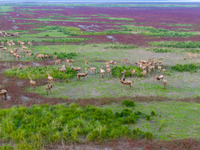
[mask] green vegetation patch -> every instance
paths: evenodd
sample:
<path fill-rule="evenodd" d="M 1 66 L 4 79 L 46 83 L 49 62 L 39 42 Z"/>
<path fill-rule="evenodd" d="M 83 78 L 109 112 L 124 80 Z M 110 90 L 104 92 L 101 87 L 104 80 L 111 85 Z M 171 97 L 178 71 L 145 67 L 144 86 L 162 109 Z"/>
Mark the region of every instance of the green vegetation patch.
<path fill-rule="evenodd" d="M 170 24 L 167 26 L 187 26 L 185 27 L 189 26 L 189 27 L 194 25 L 188 24 Z"/>
<path fill-rule="evenodd" d="M 185 49 L 184 51 L 186 52 L 195 53 L 200 53 L 200 49 Z"/>
<path fill-rule="evenodd" d="M 176 64 L 176 65 L 171 67 L 172 70 L 180 72 L 196 72 L 198 68 L 199 69 L 200 69 L 200 65 L 198 64 L 199 65 L 191 64 L 183 64 L 185 65 L 180 64 Z"/>
<path fill-rule="evenodd" d="M 118 26 L 122 28 L 123 28 L 124 31 L 129 31 L 135 33 L 141 34 L 149 36 L 153 36 L 170 37 L 185 37 L 194 36 L 200 34 L 197 32 L 189 32 L 175 31 L 164 29 L 160 29 L 162 28 L 157 29 L 153 27 L 149 26 L 142 26 L 126 25 L 121 25 L 123 26 Z"/>
<path fill-rule="evenodd" d="M 21 69 L 15 68 L 6 70 L 4 73 L 4 74 L 8 76 L 15 77 L 22 79 L 28 79 L 28 75 L 29 75 L 34 79 L 43 79 L 47 78 L 47 73 L 49 73 L 53 78 L 58 79 L 69 79 L 73 78 L 76 74 L 76 72 L 70 68 L 68 67 L 66 67 L 66 72 L 61 72 L 59 71 L 57 66 L 44 66 L 42 67 L 28 67 Z"/>
<path fill-rule="evenodd" d="M 126 75 L 124 76 L 129 77 L 131 76 L 131 72 L 129 71 L 130 69 L 133 70 L 134 68 L 135 72 L 134 76 L 139 77 L 143 76 L 142 75 L 142 73 L 140 72 L 142 72 L 140 68 L 139 67 L 131 66 L 115 66 L 114 68 L 113 66 L 112 72 L 112 76 L 115 77 L 122 77 L 122 73 L 121 72 L 125 70 L 126 70 Z"/>
<path fill-rule="evenodd" d="M 0 12 L 9 12 L 13 11 L 13 10 L 12 6 L 0 6 Z"/>
<path fill-rule="evenodd" d="M 106 45 L 105 49 L 131 49 L 138 48 L 136 46 L 132 45 L 116 44 L 115 45 L 107 46 Z"/>
<path fill-rule="evenodd" d="M 68 106 L 59 104 L 57 105 L 51 106 L 47 104 L 39 106 L 35 105 L 29 108 L 26 108 L 22 106 L 18 107 L 14 107 L 10 109 L 4 109 L 0 110 L 0 125 L 1 131 L 0 142 L 8 142 L 12 145 L 16 144 L 15 146 L 19 149 L 42 149 L 42 147 L 50 143 L 69 142 L 101 141 L 122 138 L 145 139 L 152 139 L 153 135 L 147 131 L 143 131 L 138 128 L 133 128 L 139 119 L 142 120 L 148 120 L 152 119 L 152 112 L 148 115 L 139 111 L 134 110 L 129 108 L 124 108 L 120 111 L 115 112 L 110 108 L 102 108 L 93 106 L 89 106 L 83 107 L 77 104 L 73 103 Z"/>
<path fill-rule="evenodd" d="M 123 18 L 109 17 L 101 17 L 99 18 L 111 20 L 122 21 L 133 21 L 135 19 L 127 18 Z"/>
<path fill-rule="evenodd" d="M 169 41 L 163 41 L 161 42 L 149 42 L 149 44 L 153 46 L 166 47 L 181 48 L 200 48 L 200 42 L 185 41 L 181 42 Z"/>
<path fill-rule="evenodd" d="M 64 58 L 72 59 L 77 56 L 77 53 L 73 52 L 74 53 L 66 53 L 62 52 L 60 53 L 54 52 L 54 55 L 56 55 L 58 59 L 66 59 Z"/>
<path fill-rule="evenodd" d="M 157 53 L 168 53 L 173 51 L 170 49 L 156 48 L 154 48 L 153 51 Z"/>

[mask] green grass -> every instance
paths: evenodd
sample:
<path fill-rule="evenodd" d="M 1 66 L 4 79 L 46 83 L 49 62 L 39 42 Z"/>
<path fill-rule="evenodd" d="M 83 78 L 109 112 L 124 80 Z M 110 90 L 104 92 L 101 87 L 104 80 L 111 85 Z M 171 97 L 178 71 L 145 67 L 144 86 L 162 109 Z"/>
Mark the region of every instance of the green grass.
<path fill-rule="evenodd" d="M 10 109 L 6 109 L 0 110 L 0 136 L 0 142 L 5 143 L 9 142 L 15 149 L 42 149 L 46 145 L 50 144 L 54 144 L 62 142 L 85 142 L 96 141 L 101 142 L 106 140 L 110 140 L 122 138 L 142 139 L 144 138 L 148 139 L 152 139 L 153 135 L 147 131 L 144 132 L 138 128 L 133 128 L 139 119 L 146 120 L 151 120 L 155 113 L 146 114 L 133 108 L 128 108 L 124 107 L 121 111 L 115 111 L 111 108 L 105 108 L 90 106 L 83 107 L 73 103 L 68 106 L 64 105 L 59 105 L 51 106 L 47 104 L 42 106 L 34 105 L 30 108 L 21 107 L 14 107 Z"/>
<path fill-rule="evenodd" d="M 173 51 L 170 49 L 168 49 L 164 48 L 166 49 L 160 48 L 153 48 L 153 51 L 156 53 L 168 53 Z"/>
<path fill-rule="evenodd" d="M 99 18 L 111 20 L 122 21 L 133 21 L 135 19 L 127 18 L 123 18 L 109 17 L 101 17 Z"/>
<path fill-rule="evenodd" d="M 0 6 L 0 12 L 9 12 L 13 11 L 13 10 L 12 6 Z"/>
<path fill-rule="evenodd" d="M 154 116 L 152 121 L 148 122 L 144 120 L 139 120 L 139 122 L 135 125 L 140 128 L 144 130 L 149 131 L 154 134 L 156 139 L 168 140 L 179 139 L 186 139 L 191 138 L 196 139 L 200 139 L 199 130 L 200 132 L 200 123 L 198 120 L 198 116 L 200 112 L 200 104 L 196 103 L 188 102 L 177 102 L 172 101 L 168 102 L 159 102 L 139 103 L 135 103 L 137 110 L 139 110 L 148 114 L 154 111 L 156 112 L 156 116 Z M 123 108 L 119 109 L 118 105 L 109 105 L 111 106 L 107 106 L 107 108 L 116 108 L 116 111 L 119 111 Z"/>
<path fill-rule="evenodd" d="M 46 66 L 42 67 L 28 67 L 21 69 L 21 70 L 17 68 L 5 70 L 4 74 L 8 76 L 15 77 L 22 79 L 28 79 L 28 75 L 32 77 L 34 79 L 47 79 L 47 73 L 49 73 L 53 78 L 58 79 L 70 79 L 74 77 L 75 75 L 75 71 L 67 67 L 66 68 L 66 73 L 62 72 L 59 72 L 58 67 L 56 66 Z"/>
<path fill-rule="evenodd" d="M 189 24 L 170 24 L 167 26 L 185 26 L 188 27 L 186 26 L 190 27 L 194 25 Z"/>
<path fill-rule="evenodd" d="M 180 64 L 176 64 L 176 65 L 171 67 L 172 70 L 180 72 L 185 72 L 183 71 L 192 72 L 197 72 L 197 69 L 200 69 L 200 64 L 183 64 L 185 65 Z"/>
<path fill-rule="evenodd" d="M 181 48 L 200 48 L 200 42 L 185 41 L 181 42 L 169 41 L 163 41 L 161 42 L 149 42 L 149 44 L 153 46 L 166 47 Z"/>

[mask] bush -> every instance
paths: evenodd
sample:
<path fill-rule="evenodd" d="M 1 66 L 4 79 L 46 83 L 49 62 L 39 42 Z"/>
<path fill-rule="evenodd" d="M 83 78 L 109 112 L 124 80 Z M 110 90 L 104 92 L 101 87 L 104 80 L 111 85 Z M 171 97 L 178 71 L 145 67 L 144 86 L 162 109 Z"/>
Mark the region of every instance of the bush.
<path fill-rule="evenodd" d="M 168 49 L 164 49 L 154 48 L 153 51 L 157 53 L 165 53 L 172 52 L 172 50 Z"/>
<path fill-rule="evenodd" d="M 21 70 L 17 68 L 9 69 L 4 72 L 4 74 L 8 76 L 15 77 L 22 79 L 28 79 L 28 75 L 29 75 L 34 79 L 46 79 L 47 77 L 47 73 L 50 73 L 51 76 L 56 79 L 69 79 L 73 78 L 76 74 L 76 72 L 72 69 L 68 67 L 66 67 L 66 72 L 61 72 L 59 71 L 57 66 L 45 66 L 41 67 L 28 67 L 21 69 Z"/>
<path fill-rule="evenodd" d="M 61 104 L 56 105 L 52 106 L 47 104 L 41 105 L 34 105 L 30 108 L 26 108 L 22 106 L 18 107 L 14 107 L 10 109 L 0 109 L 0 122 L 1 134 L 0 138 L 6 143 L 16 143 L 15 146 L 18 149 L 42 149 L 46 145 L 58 143 L 62 142 L 72 142 L 93 141 L 97 141 L 110 140 L 118 138 L 130 138 L 139 139 L 144 138 L 151 139 L 153 135 L 149 132 L 144 132 L 139 129 L 131 129 L 134 124 L 142 117 L 139 113 L 135 113 L 129 109 L 124 109 L 120 112 L 116 112 L 109 108 L 102 108 L 90 105 L 85 107 L 73 103 L 68 106 Z M 6 149 L 13 149 L 11 146 L 5 145 L 0 147 Z"/>
<path fill-rule="evenodd" d="M 73 59 L 76 55 L 77 57 L 77 53 L 73 52 L 75 53 L 62 53 L 64 52 L 60 53 L 54 52 L 54 55 L 56 55 L 58 59 L 66 59 L 64 58 Z"/>
<path fill-rule="evenodd" d="M 125 74 L 126 77 L 131 76 L 131 72 L 128 70 L 132 69 L 131 70 L 135 69 L 136 72 L 135 72 L 134 76 L 138 77 L 142 77 L 142 72 L 141 74 L 142 70 L 138 67 L 132 66 L 125 66 L 119 67 L 121 66 L 115 66 L 114 68 L 113 66 L 112 72 L 112 76 L 115 77 L 120 77 L 121 79 L 122 75 L 121 72 L 125 70 L 126 70 L 126 76 Z"/>
<path fill-rule="evenodd" d="M 132 49 L 137 47 L 133 45 L 121 45 L 117 44 L 113 46 L 106 46 L 105 49 Z"/>
<path fill-rule="evenodd" d="M 127 107 L 135 107 L 135 103 L 133 101 L 129 100 L 124 100 L 122 103 L 122 105 L 125 105 Z"/>
<path fill-rule="evenodd" d="M 196 72 L 198 68 L 199 70 L 200 66 L 198 63 L 198 65 L 192 64 L 183 64 L 185 65 L 180 64 L 176 64 L 176 65 L 171 67 L 172 70 L 180 72 Z"/>

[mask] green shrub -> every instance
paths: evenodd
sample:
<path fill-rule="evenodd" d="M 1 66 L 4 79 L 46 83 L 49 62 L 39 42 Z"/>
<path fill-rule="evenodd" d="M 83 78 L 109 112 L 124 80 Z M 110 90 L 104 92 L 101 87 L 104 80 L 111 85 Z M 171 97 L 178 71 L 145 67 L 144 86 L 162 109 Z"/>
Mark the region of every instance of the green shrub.
<path fill-rule="evenodd" d="M 119 67 L 121 66 L 115 66 L 114 68 L 113 66 L 112 72 L 112 76 L 115 77 L 122 77 L 122 76 L 121 72 L 125 70 L 126 70 L 126 76 L 125 74 L 126 77 L 131 76 L 131 72 L 128 70 L 132 69 L 131 70 L 135 69 L 136 72 L 135 72 L 134 76 L 138 77 L 142 77 L 142 72 L 141 74 L 142 70 L 138 67 L 132 66 L 125 66 Z"/>
<path fill-rule="evenodd" d="M 9 69 L 4 72 L 4 74 L 8 76 L 15 77 L 22 79 L 28 79 L 28 75 L 29 75 L 34 79 L 46 79 L 47 77 L 47 73 L 50 73 L 51 76 L 56 79 L 69 79 L 73 78 L 76 74 L 76 72 L 72 69 L 68 67 L 66 67 L 66 72 L 61 72 L 59 71 L 57 66 L 45 66 L 41 67 L 28 67 L 21 69 L 21 70 L 17 68 Z"/>
<path fill-rule="evenodd" d="M 77 53 L 73 52 L 75 53 L 62 53 L 64 52 L 60 53 L 54 52 L 54 55 L 56 55 L 58 59 L 66 59 L 64 58 L 73 59 L 76 55 L 77 57 Z"/>
<path fill-rule="evenodd" d="M 187 52 L 196 53 L 200 53 L 200 49 L 187 49 L 183 51 Z"/>
<path fill-rule="evenodd" d="M 199 70 L 200 66 L 198 63 L 198 65 L 192 64 L 183 64 L 185 65 L 180 64 L 176 64 L 176 65 L 171 67 L 172 70 L 180 72 L 196 72 L 198 68 Z"/>
<path fill-rule="evenodd" d="M 61 104 L 50 106 L 52 105 L 45 104 L 40 106 L 38 105 L 34 105 L 30 108 L 26 108 L 22 106 L 18 107 L 14 107 L 10 109 L 0 109 L 0 124 L 1 134 L 0 139 L 6 143 L 16 143 L 14 149 L 42 149 L 46 145 L 58 143 L 62 142 L 74 142 L 93 141 L 97 141 L 110 140 L 118 138 L 130 138 L 139 139 L 144 138 L 151 139 L 153 135 L 149 132 L 144 132 L 139 129 L 133 129 L 132 131 L 133 124 L 137 123 L 137 119 L 142 119 L 142 113 L 135 113 L 129 109 L 124 109 L 120 112 L 116 112 L 109 108 L 102 108 L 90 105 L 84 107 L 74 103 L 73 103 L 68 106 Z M 0 147 L 0 149 L 13 149 L 11 146 L 5 145 Z"/>
<path fill-rule="evenodd" d="M 125 105 L 127 107 L 135 107 L 135 103 L 133 101 L 129 100 L 124 100 L 122 103 L 122 105 Z"/>
<path fill-rule="evenodd" d="M 132 49 L 137 47 L 133 45 L 121 45 L 117 44 L 113 46 L 106 46 L 105 49 Z"/>
<path fill-rule="evenodd" d="M 155 48 L 152 50 L 157 53 L 168 53 L 173 51 L 169 49 L 165 49 Z"/>

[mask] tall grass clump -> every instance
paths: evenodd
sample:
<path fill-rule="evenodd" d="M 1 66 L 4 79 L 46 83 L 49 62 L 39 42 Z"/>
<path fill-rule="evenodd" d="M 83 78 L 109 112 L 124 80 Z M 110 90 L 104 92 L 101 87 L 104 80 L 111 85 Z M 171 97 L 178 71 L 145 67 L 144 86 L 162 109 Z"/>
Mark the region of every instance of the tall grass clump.
<path fill-rule="evenodd" d="M 64 58 L 73 59 L 76 55 L 77 57 L 77 53 L 73 52 L 74 53 L 66 53 L 62 52 L 60 53 L 54 52 L 54 55 L 56 55 L 58 59 L 66 59 Z"/>
<path fill-rule="evenodd" d="M 124 76 L 129 77 L 131 76 L 131 72 L 128 70 L 132 69 L 131 70 L 135 69 L 136 72 L 135 72 L 134 76 L 139 77 L 143 76 L 142 75 L 141 71 L 142 72 L 143 71 L 139 68 L 134 66 L 115 66 L 114 68 L 113 66 L 112 73 L 113 77 L 122 77 L 122 76 L 121 72 L 125 70 L 126 70 L 126 75 Z"/>
<path fill-rule="evenodd" d="M 70 68 L 68 67 L 66 67 L 66 72 L 61 72 L 59 71 L 57 66 L 44 66 L 42 67 L 28 67 L 21 69 L 15 68 L 6 70 L 4 73 L 4 74 L 8 76 L 15 77 L 22 79 L 28 79 L 28 75 L 29 75 L 34 79 L 43 79 L 47 78 L 47 73 L 49 73 L 53 78 L 58 79 L 69 79 L 73 78 L 76 74 L 76 72 Z"/>
<path fill-rule="evenodd" d="M 176 64 L 176 65 L 171 67 L 172 70 L 180 72 L 196 72 L 198 68 L 199 70 L 200 66 L 198 63 L 197 65 L 193 64 L 183 64 L 185 65 L 180 64 Z"/>
<path fill-rule="evenodd" d="M 142 119 L 146 116 L 150 116 L 143 113 L 134 111 L 126 108 L 119 112 L 115 112 L 110 108 L 102 108 L 90 105 L 85 107 L 80 106 L 77 104 L 73 103 L 68 106 L 61 104 L 52 106 L 47 104 L 41 105 L 42 106 L 34 105 L 30 108 L 26 108 L 22 106 L 18 107 L 14 107 L 10 109 L 4 109 L 0 110 L 0 141 L 5 143 L 9 142 L 12 145 L 16 144 L 17 149 L 42 149 L 42 147 L 48 144 L 53 144 L 61 142 L 70 142 L 97 141 L 110 140 L 120 138 L 131 138 L 135 139 L 148 138 L 153 138 L 152 134 L 148 132 L 144 132 L 139 129 L 132 129 L 133 125 L 137 122 L 138 119 Z M 11 149 L 8 145 L 4 145 L 5 148 Z"/>

